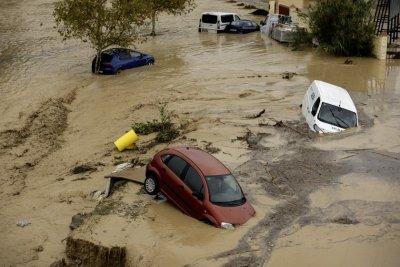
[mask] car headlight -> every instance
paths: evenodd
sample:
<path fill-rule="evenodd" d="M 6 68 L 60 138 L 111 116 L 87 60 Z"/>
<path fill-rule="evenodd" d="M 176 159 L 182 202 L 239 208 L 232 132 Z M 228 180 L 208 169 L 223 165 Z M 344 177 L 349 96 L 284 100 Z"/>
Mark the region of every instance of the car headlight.
<path fill-rule="evenodd" d="M 234 225 L 230 223 L 222 222 L 221 223 L 221 228 L 225 229 L 229 229 L 230 230 L 234 229 Z"/>

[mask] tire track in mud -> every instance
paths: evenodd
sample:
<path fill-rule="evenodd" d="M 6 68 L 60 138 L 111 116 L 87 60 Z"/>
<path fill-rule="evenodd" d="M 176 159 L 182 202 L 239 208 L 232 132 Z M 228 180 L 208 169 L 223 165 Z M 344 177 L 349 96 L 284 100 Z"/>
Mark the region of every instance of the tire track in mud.
<path fill-rule="evenodd" d="M 21 129 L 10 129 L 0 132 L 0 161 L 2 165 L 3 173 L 0 182 L 0 187 L 7 186 L 12 189 L 6 190 L 8 194 L 11 190 L 11 195 L 18 195 L 25 186 L 25 181 L 28 172 L 32 170 L 35 166 L 56 150 L 60 149 L 63 142 L 62 136 L 68 125 L 68 115 L 70 111 L 67 106 L 72 103 L 76 96 L 77 89 L 75 89 L 63 97 L 57 98 L 51 98 L 42 103 L 39 108 L 30 115 Z"/>
<path fill-rule="evenodd" d="M 274 209 L 273 213 L 269 214 L 243 236 L 236 248 L 213 256 L 207 259 L 228 259 L 224 266 L 263 266 L 270 258 L 275 242 L 282 230 L 293 224 L 298 219 L 309 212 L 310 208 L 309 194 L 322 186 L 333 182 L 340 176 L 350 172 L 351 168 L 347 166 L 343 166 L 332 163 L 335 157 L 334 152 L 321 151 L 308 145 L 314 138 L 301 134 L 308 131 L 302 125 L 290 124 L 291 125 L 276 124 L 275 128 L 279 129 L 283 134 L 288 136 L 288 142 L 285 159 L 273 162 L 273 151 L 261 145 L 262 138 L 251 138 L 257 140 L 257 144 L 252 143 L 248 145 L 252 150 L 250 160 L 238 167 L 235 171 L 240 183 L 247 183 L 256 184 L 258 192 L 263 192 L 281 202 Z M 251 196 L 251 190 L 248 195 Z"/>

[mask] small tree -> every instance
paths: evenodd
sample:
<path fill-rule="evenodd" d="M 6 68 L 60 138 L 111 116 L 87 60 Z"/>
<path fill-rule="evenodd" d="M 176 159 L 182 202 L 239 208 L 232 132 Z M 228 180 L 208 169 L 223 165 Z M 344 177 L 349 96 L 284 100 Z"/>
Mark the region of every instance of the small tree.
<path fill-rule="evenodd" d="M 147 6 L 151 14 L 151 18 L 152 30 L 151 35 L 155 36 L 156 34 L 155 30 L 155 26 L 157 18 L 160 13 L 164 12 L 175 15 L 180 15 L 185 14 L 192 11 L 196 5 L 195 6 L 194 0 L 140 0 Z"/>
<path fill-rule="evenodd" d="M 141 39 L 138 33 L 138 27 L 144 23 L 149 14 L 145 7 L 141 2 L 134 0 L 63 0 L 56 3 L 53 15 L 55 19 L 58 31 L 63 38 L 64 41 L 71 38 L 76 38 L 85 42 L 89 42 L 96 51 L 95 73 L 98 73 L 100 65 L 101 52 L 111 45 L 126 46 Z"/>
<path fill-rule="evenodd" d="M 321 47 L 336 55 L 345 56 L 367 56 L 371 55 L 373 47 L 374 26 L 371 11 L 371 0 L 318 0 L 314 6 L 310 8 L 308 13 L 302 15 L 308 22 L 310 27 L 312 36 L 317 39 Z"/>

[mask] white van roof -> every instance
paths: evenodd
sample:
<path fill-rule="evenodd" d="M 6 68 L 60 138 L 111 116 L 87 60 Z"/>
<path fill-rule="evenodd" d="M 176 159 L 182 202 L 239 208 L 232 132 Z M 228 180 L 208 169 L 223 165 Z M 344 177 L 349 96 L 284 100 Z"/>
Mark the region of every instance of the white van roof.
<path fill-rule="evenodd" d="M 321 98 L 321 102 L 323 102 L 342 107 L 343 108 L 354 112 L 357 113 L 356 108 L 348 92 L 344 89 L 338 86 L 332 84 L 317 80 L 316 80 L 312 83 L 316 86 L 314 86 L 318 91 Z"/>
<path fill-rule="evenodd" d="M 218 15 L 216 16 L 221 15 L 230 15 L 234 14 L 232 15 L 237 15 L 236 13 L 228 12 L 203 12 L 202 15 L 207 14 L 214 15 Z"/>

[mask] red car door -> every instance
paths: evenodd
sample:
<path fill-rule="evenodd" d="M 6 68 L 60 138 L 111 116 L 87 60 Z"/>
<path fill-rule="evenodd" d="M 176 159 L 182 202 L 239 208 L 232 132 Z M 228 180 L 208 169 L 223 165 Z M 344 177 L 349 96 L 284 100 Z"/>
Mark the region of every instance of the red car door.
<path fill-rule="evenodd" d="M 189 215 L 193 213 L 191 210 L 189 203 L 187 203 L 183 193 L 185 189 L 184 183 L 181 177 L 185 173 L 188 166 L 187 162 L 181 158 L 175 155 L 173 155 L 166 163 L 167 167 L 164 171 L 163 177 L 165 182 L 165 192 L 168 198 L 176 205 L 185 213 Z"/>
<path fill-rule="evenodd" d="M 195 168 L 189 165 L 186 169 L 182 177 L 183 177 L 184 186 L 180 187 L 182 196 L 184 200 L 189 206 L 192 217 L 199 219 L 203 218 L 204 208 L 203 204 L 204 196 L 204 184 L 200 175 Z"/>

